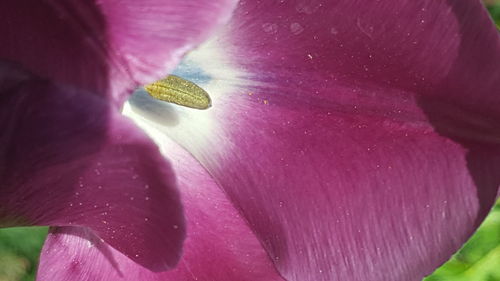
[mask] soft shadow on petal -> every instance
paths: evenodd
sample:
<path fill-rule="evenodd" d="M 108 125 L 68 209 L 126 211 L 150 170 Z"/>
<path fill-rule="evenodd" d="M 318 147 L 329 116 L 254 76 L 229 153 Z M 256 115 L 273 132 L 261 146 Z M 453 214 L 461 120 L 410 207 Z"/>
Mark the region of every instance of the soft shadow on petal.
<path fill-rule="evenodd" d="M 42 251 L 37 280 L 43 281 L 76 280 L 124 280 L 193 281 L 197 280 L 240 281 L 282 281 L 261 245 L 244 221 L 202 166 L 185 151 L 169 140 L 156 134 L 161 139 L 155 139 L 162 143 L 163 151 L 174 160 L 173 167 L 181 172 L 178 180 L 185 207 L 188 233 L 184 248 L 183 257 L 176 268 L 166 272 L 158 273 L 150 272 L 100 241 L 93 233 L 83 228 L 65 227 L 52 229 Z M 150 133 L 155 134 L 153 129 L 149 128 Z"/>
<path fill-rule="evenodd" d="M 500 49 L 499 36 L 479 1 L 404 1 L 394 2 L 310 1 L 262 2 L 242 1 L 228 27 L 214 40 L 228 57 L 229 65 L 238 71 L 238 82 L 210 70 L 221 68 L 220 63 L 199 62 L 219 86 L 213 88 L 213 107 L 205 113 L 179 111 L 177 127 L 158 125 L 167 134 L 193 154 L 216 180 L 248 222 L 285 279 L 292 281 L 375 280 L 420 280 L 449 258 L 466 240 L 484 217 L 494 201 L 500 181 L 498 171 L 500 167 L 499 127 Z M 209 131 L 193 125 L 203 116 L 215 123 Z M 203 57 L 192 53 L 185 59 L 194 65 Z M 187 128 L 195 128 L 188 139 L 182 132 Z M 198 119 L 188 118 L 195 113 Z"/>
<path fill-rule="evenodd" d="M 134 1 L 111 1 L 107 0 L 81 1 L 57 1 L 51 0 L 37 1 L 21 0 L 19 1 L 3 1 L 0 5 L 0 32 L 5 43 L 0 46 L 0 58 L 20 63 L 29 70 L 42 77 L 56 81 L 75 85 L 93 93 L 103 95 L 111 93 L 119 104 L 130 94 L 123 92 L 142 84 L 161 78 L 176 64 L 182 55 L 202 41 L 216 28 L 228 19 L 235 4 L 233 0 L 207 1 L 188 1 L 180 0 L 160 1 L 156 0 Z"/>
<path fill-rule="evenodd" d="M 105 241 L 140 264 L 154 270 L 163 270 L 176 264 L 180 256 L 185 233 L 183 213 L 173 173 L 168 163 L 160 154 L 158 148 L 143 132 L 102 99 L 89 93 L 72 87 L 56 85 L 28 74 L 10 65 L 1 64 L 0 69 L 0 126 L 2 130 L 0 141 L 0 226 L 42 225 L 61 226 L 85 226 L 91 228 Z"/>
<path fill-rule="evenodd" d="M 478 198 L 481 202 L 481 215 L 489 211 L 494 199 L 490 194 L 500 187 L 500 175 L 498 171 L 500 164 L 500 95 L 497 94 L 500 87 L 500 37 L 498 31 L 493 26 L 482 5 L 468 5 L 457 1 L 447 0 L 458 21 L 458 36 L 457 56 L 445 77 L 429 91 L 434 98 L 418 97 L 419 104 L 431 123 L 439 134 L 446 136 L 468 149 L 467 164 L 473 178 L 478 188 Z M 482 222 L 483 216 L 478 216 L 476 226 Z"/>

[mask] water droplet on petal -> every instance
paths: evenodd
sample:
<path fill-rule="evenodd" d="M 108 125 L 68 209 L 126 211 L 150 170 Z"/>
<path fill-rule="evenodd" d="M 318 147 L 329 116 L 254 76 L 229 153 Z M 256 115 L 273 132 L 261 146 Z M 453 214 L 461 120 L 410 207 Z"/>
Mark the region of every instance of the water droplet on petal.
<path fill-rule="evenodd" d="M 298 23 L 295 22 L 290 25 L 290 31 L 295 35 L 297 35 L 303 32 L 304 31 L 304 27 Z"/>

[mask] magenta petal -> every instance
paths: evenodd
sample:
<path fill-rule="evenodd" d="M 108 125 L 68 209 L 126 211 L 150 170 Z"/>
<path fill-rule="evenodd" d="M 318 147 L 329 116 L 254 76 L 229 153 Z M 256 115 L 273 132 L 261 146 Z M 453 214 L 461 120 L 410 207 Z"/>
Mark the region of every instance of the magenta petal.
<path fill-rule="evenodd" d="M 184 53 L 206 38 L 215 28 L 228 19 L 234 5 L 234 0 L 189 1 L 181 0 L 110 1 L 106 0 L 84 1 L 28 1 L 3 1 L 0 5 L 0 30 L 4 43 L 0 47 L 0 58 L 19 63 L 39 76 L 60 82 L 72 84 L 98 94 L 114 93 L 119 102 L 125 97 L 122 91 L 159 78 L 167 73 L 178 61 Z"/>
<path fill-rule="evenodd" d="M 182 258 L 178 266 L 170 271 L 159 273 L 150 272 L 102 242 L 91 232 L 83 228 L 75 228 L 67 227 L 52 229 L 44 246 L 38 272 L 38 281 L 81 280 L 108 280 L 183 281 L 206 280 L 231 281 L 282 281 L 262 247 L 249 228 L 222 192 L 200 164 L 184 151 L 167 140 L 169 154 L 174 160 L 174 169 L 184 171 L 178 179 L 182 196 L 185 203 L 188 233 Z"/>
<path fill-rule="evenodd" d="M 58 86 L 7 67 L 0 69 L 0 127 L 2 131 L 0 138 L 0 226 L 34 225 L 71 226 L 85 226 L 90 228 L 109 244 L 142 265 L 154 270 L 161 270 L 175 265 L 179 258 L 185 234 L 183 213 L 172 170 L 150 139 L 115 109 L 98 97 L 70 87 Z"/>
<path fill-rule="evenodd" d="M 477 227 L 493 203 L 500 183 L 500 95 L 500 38 L 479 1 L 380 1 L 364 2 L 342 1 L 242 1 L 227 29 L 214 39 L 229 58 L 210 63 L 193 54 L 186 59 L 191 66 L 198 63 L 214 80 L 206 86 L 213 97 L 213 109 L 202 113 L 176 109 L 156 115 L 145 107 L 132 101 L 135 110 L 156 120 L 170 116 L 178 120 L 158 122 L 158 126 L 195 156 L 215 179 L 250 225 L 284 278 L 291 281 L 313 280 L 317 281 L 360 280 L 381 281 L 420 280 L 451 256 Z M 235 78 L 226 76 L 236 72 Z"/>

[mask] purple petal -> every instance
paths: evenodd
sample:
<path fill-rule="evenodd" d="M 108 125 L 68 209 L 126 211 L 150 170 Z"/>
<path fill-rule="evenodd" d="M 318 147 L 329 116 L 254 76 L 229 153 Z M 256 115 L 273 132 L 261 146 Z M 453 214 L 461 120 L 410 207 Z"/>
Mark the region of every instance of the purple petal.
<path fill-rule="evenodd" d="M 1 16 L 0 29 L 4 43 L 0 47 L 0 58 L 20 63 L 29 70 L 42 77 L 61 82 L 72 84 L 98 94 L 113 93 L 119 102 L 129 94 L 122 91 L 157 79 L 164 75 L 175 65 L 184 53 L 206 38 L 216 27 L 228 19 L 234 5 L 233 0 L 208 1 L 190 1 L 180 0 L 160 1 L 156 0 L 134 1 L 111 1 L 107 0 L 85 1 L 27 1 L 3 1 L 0 5 Z"/>
<path fill-rule="evenodd" d="M 83 228 L 67 227 L 52 229 L 44 246 L 38 273 L 38 281 L 48 280 L 52 281 L 65 280 L 134 280 L 189 281 L 193 280 L 244 281 L 282 281 L 262 247 L 249 228 L 213 180 L 206 172 L 203 167 L 186 152 L 170 141 L 164 139 L 163 144 L 168 146 L 169 155 L 175 160 L 173 169 L 185 171 L 178 180 L 186 211 L 188 232 L 183 256 L 178 266 L 170 271 L 159 273 L 150 272 L 102 242 L 90 231 Z"/>
<path fill-rule="evenodd" d="M 206 168 L 248 222 L 284 278 L 291 281 L 378 280 L 419 280 L 446 260 L 468 237 L 482 220 L 494 201 L 500 181 L 500 110 L 500 96 L 496 94 L 500 86 L 500 42 L 498 34 L 479 1 L 379 1 L 367 3 L 347 1 L 281 1 L 256 3 L 242 1 L 228 27 L 210 42 L 186 58 L 186 65 L 198 65 L 212 80 L 203 86 L 212 96 L 213 108 L 205 113 L 164 106 L 161 111 L 151 111 L 152 105 L 137 96 L 132 100 L 133 109 L 156 123 L 165 133 L 190 151 Z"/>
<path fill-rule="evenodd" d="M 2 131 L 0 138 L 0 226 L 36 225 L 67 226 L 85 226 L 90 228 L 106 242 L 138 263 L 154 270 L 161 270 L 175 265 L 180 256 L 185 233 L 182 207 L 170 166 L 160 154 L 156 145 L 133 124 L 102 99 L 87 92 L 67 86 L 59 86 L 43 80 L 34 78 L 10 66 L 0 65 L 0 127 Z"/>

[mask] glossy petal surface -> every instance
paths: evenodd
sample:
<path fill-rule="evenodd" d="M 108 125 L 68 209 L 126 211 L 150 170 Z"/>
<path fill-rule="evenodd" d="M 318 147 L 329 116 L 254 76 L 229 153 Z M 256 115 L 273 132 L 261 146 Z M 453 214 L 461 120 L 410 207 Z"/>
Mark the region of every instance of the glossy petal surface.
<path fill-rule="evenodd" d="M 85 226 L 90 228 L 105 241 L 140 264 L 154 270 L 161 270 L 175 265 L 179 258 L 185 234 L 183 213 L 172 170 L 167 162 L 160 154 L 157 147 L 143 132 L 102 99 L 84 91 L 67 86 L 59 86 L 32 76 L 10 65 L 0 65 L 0 125 L 2 132 L 0 139 L 0 226 L 42 225 L 61 226 Z"/>
<path fill-rule="evenodd" d="M 227 19 L 234 5 L 233 0 L 209 1 L 160 1 L 156 0 L 136 1 L 97 0 L 91 1 L 62 1 L 48 0 L 38 1 L 23 0 L 19 1 L 5 1 L 0 4 L 2 15 L 0 23 L 0 31 L 6 44 L 0 45 L 0 58 L 20 63 L 29 70 L 40 76 L 56 81 L 72 84 L 101 95 L 112 93 L 119 103 L 129 95 L 124 90 L 130 90 L 141 84 L 154 81 L 167 73 L 178 61 L 184 53 L 206 38 L 215 28 Z"/>
<path fill-rule="evenodd" d="M 481 222 L 494 201 L 500 181 L 500 134 L 500 96 L 496 94 L 500 86 L 500 39 L 479 1 L 381 1 L 366 3 L 347 1 L 283 1 L 265 2 L 241 1 L 227 29 L 186 58 L 176 74 L 189 77 L 194 66 L 200 69 L 194 79 L 211 94 L 214 107 L 205 113 L 158 104 L 139 92 L 131 100 L 134 110 L 157 123 L 161 130 L 192 153 L 209 172 L 246 219 L 285 279 L 290 281 L 381 280 L 420 280 L 449 258 Z"/>
<path fill-rule="evenodd" d="M 52 229 L 45 244 L 38 273 L 38 280 L 43 281 L 76 280 L 144 280 L 173 281 L 213 280 L 224 281 L 282 281 L 265 252 L 246 224 L 213 180 L 193 157 L 166 138 L 159 136 L 165 152 L 173 159 L 174 170 L 183 171 L 178 179 L 182 197 L 185 203 L 188 233 L 182 258 L 178 266 L 170 271 L 159 273 L 150 272 L 102 242 L 91 232 L 83 228 L 67 227 Z M 155 134 L 153 129 L 149 128 L 150 133 Z"/>

